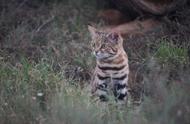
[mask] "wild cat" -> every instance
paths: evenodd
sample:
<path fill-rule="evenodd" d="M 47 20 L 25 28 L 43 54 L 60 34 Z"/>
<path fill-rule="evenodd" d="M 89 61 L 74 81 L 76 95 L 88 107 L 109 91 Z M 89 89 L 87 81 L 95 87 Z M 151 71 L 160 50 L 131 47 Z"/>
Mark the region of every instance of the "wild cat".
<path fill-rule="evenodd" d="M 108 95 L 113 94 L 114 94 L 116 101 L 124 101 L 124 103 L 128 101 L 129 93 L 130 89 L 128 83 L 129 68 L 128 61 L 128 57 L 123 47 L 123 39 L 120 34 L 111 32 L 106 32 L 100 31 L 95 28 L 91 26 L 87 26 L 90 33 L 92 41 L 91 40 L 92 48 L 92 49 L 96 57 L 96 66 L 94 72 L 94 74 L 91 81 L 91 90 L 92 94 L 97 96 L 99 97 L 101 101 L 107 101 L 108 99 Z"/>

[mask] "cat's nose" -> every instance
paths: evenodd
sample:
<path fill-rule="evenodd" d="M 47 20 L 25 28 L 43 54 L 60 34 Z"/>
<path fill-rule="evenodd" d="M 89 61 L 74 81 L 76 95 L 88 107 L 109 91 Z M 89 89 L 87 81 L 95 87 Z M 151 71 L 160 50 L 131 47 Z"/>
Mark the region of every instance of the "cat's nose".
<path fill-rule="evenodd" d="M 95 55 L 99 55 L 100 53 L 100 51 L 95 51 Z"/>
<path fill-rule="evenodd" d="M 100 52 L 98 51 L 94 51 L 94 55 L 96 56 L 100 54 Z"/>

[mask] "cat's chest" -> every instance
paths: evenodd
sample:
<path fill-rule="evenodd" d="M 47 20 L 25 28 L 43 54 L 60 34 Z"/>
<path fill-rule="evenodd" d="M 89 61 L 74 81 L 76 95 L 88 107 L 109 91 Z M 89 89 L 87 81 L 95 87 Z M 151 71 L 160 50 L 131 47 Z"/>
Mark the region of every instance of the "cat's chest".
<path fill-rule="evenodd" d="M 125 74 L 123 73 L 128 74 L 129 72 L 128 63 L 123 63 L 125 64 L 117 65 L 113 65 L 115 66 L 109 65 L 104 65 L 106 66 L 102 65 L 98 65 L 97 63 L 95 70 L 95 73 L 100 73 L 98 74 L 105 76 L 103 77 L 108 77 L 112 79 L 113 78 L 118 77 L 120 75 Z"/>

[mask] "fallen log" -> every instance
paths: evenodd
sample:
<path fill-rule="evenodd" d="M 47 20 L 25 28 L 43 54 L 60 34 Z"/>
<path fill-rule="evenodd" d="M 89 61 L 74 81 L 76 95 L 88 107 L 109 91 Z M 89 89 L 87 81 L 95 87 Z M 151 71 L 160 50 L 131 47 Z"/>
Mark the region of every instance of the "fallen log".
<path fill-rule="evenodd" d="M 169 13 L 169 12 L 174 11 L 179 7 L 183 6 L 187 1 L 188 0 L 111 0 L 116 6 L 122 10 L 125 10 L 125 12 L 134 13 L 132 14 L 136 13 L 140 14 L 147 13 L 154 15 L 163 15 Z"/>
<path fill-rule="evenodd" d="M 100 12 L 98 16 L 99 17 L 103 19 L 106 23 L 106 24 L 110 24 L 101 29 L 113 32 L 118 32 L 125 37 L 144 35 L 148 33 L 145 32 L 153 31 L 153 32 L 158 29 L 155 27 L 160 27 L 163 22 L 159 20 L 163 20 L 157 18 L 162 17 L 157 15 L 165 15 L 173 11 L 177 10 L 178 7 L 182 6 L 189 1 L 186 0 L 109 0 L 117 6 L 117 8 L 124 9 L 128 11 L 121 12 L 117 10 L 111 9 L 105 10 Z M 138 16 L 140 18 L 144 17 L 144 19 L 138 20 Z M 159 16 L 154 19 L 151 17 L 156 17 L 154 16 Z M 146 16 L 151 14 L 153 16 Z M 141 16 L 141 15 L 145 15 L 145 16 Z"/>
<path fill-rule="evenodd" d="M 160 21 L 153 19 L 148 19 L 141 21 L 137 20 L 129 22 L 115 26 L 107 26 L 102 28 L 102 30 L 104 30 L 108 32 L 116 32 L 120 33 L 123 37 L 140 36 L 144 35 L 148 32 L 155 31 L 157 28 L 158 27 L 162 24 Z"/>

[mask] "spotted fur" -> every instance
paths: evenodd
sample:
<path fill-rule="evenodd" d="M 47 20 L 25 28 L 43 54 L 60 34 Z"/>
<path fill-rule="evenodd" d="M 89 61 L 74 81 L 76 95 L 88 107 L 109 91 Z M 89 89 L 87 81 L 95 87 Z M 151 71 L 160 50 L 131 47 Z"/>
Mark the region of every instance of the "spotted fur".
<path fill-rule="evenodd" d="M 123 48 L 123 40 L 119 33 L 109 33 L 101 31 L 98 30 L 91 26 L 88 27 L 92 39 L 91 43 L 92 45 L 92 49 L 96 57 L 96 65 L 92 79 L 91 84 L 92 90 L 91 90 L 93 95 L 97 95 L 103 101 L 107 101 L 108 99 L 108 95 L 113 93 L 117 101 L 127 101 L 128 98 L 130 94 L 129 93 L 130 87 L 129 89 L 128 81 L 129 69 L 128 62 L 128 58 L 126 53 Z"/>

